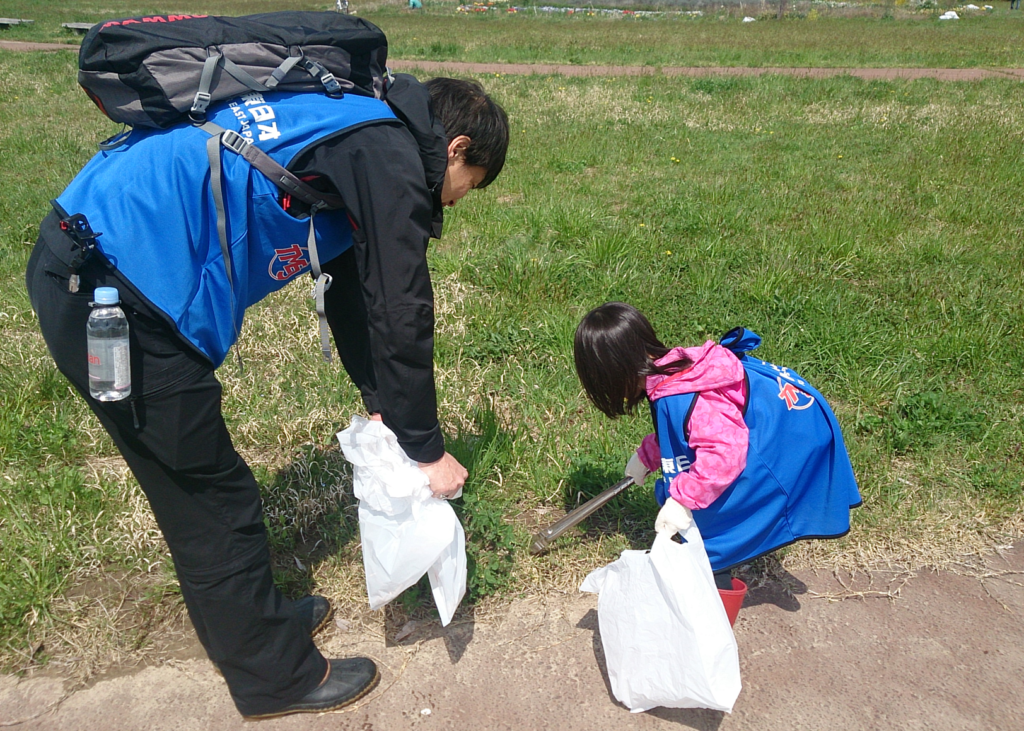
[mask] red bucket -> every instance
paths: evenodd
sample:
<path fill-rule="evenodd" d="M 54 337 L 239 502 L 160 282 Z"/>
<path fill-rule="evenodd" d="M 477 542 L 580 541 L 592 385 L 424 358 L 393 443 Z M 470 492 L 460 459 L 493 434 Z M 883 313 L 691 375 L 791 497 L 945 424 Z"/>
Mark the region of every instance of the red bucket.
<path fill-rule="evenodd" d="M 726 590 L 720 589 L 718 590 L 731 625 L 734 625 L 747 592 L 748 587 L 744 582 L 736 578 L 731 578 L 732 590 Z"/>

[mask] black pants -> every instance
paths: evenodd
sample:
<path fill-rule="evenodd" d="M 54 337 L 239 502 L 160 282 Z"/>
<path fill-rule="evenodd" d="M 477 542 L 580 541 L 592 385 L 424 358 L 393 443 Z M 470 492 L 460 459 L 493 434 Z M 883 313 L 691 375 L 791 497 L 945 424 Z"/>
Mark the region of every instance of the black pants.
<path fill-rule="evenodd" d="M 722 571 L 713 573 L 713 575 L 717 588 L 721 590 L 732 590 L 732 573 L 730 568 Z"/>
<path fill-rule="evenodd" d="M 28 293 L 50 351 L 59 369 L 84 398 L 112 438 L 145 493 L 170 550 L 188 611 L 200 641 L 224 675 L 238 710 L 245 716 L 273 712 L 313 690 L 326 674 L 327 665 L 289 601 L 274 587 L 258 486 L 248 466 L 235 451 L 221 413 L 221 387 L 209 362 L 185 343 L 159 312 L 140 297 L 100 255 L 93 255 L 81 269 L 79 293 L 68 292 L 68 242 L 52 214 L 44 222 L 26 274 Z M 98 402 L 89 396 L 85 328 L 95 287 L 117 286 L 130 329 L 132 396 L 119 402 Z"/>

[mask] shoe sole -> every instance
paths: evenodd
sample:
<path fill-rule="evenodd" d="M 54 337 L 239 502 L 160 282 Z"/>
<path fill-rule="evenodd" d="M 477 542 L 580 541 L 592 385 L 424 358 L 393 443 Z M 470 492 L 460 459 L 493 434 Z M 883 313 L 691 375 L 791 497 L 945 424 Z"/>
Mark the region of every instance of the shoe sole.
<path fill-rule="evenodd" d="M 329 603 L 328 612 L 318 625 L 311 630 L 310 637 L 314 637 L 327 627 L 334 615 L 334 608 Z"/>
<path fill-rule="evenodd" d="M 263 720 L 281 717 L 299 713 L 324 713 L 339 710 L 354 703 L 364 697 L 376 688 L 381 678 L 379 668 L 377 668 L 374 677 L 368 685 L 355 696 L 342 702 L 328 707 L 320 708 L 298 708 L 267 714 L 244 716 L 244 720 Z"/>

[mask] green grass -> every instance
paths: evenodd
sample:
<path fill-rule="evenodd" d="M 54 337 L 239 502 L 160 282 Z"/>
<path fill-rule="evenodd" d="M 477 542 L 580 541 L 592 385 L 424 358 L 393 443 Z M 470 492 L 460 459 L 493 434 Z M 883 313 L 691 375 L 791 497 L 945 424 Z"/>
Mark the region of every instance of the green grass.
<path fill-rule="evenodd" d="M 1024 477 L 1021 374 L 1024 312 L 1020 155 L 1024 134 L 1024 87 L 1018 82 L 863 81 L 851 78 L 595 79 L 499 76 L 481 79 L 510 112 L 514 138 L 505 172 L 489 190 L 472 194 L 447 215 L 445 237 L 430 248 L 438 308 L 437 369 L 443 421 L 451 449 L 472 471 L 464 500 L 455 503 L 469 536 L 472 600 L 506 592 L 573 588 L 586 571 L 650 540 L 655 508 L 648 489 L 632 489 L 537 560 L 526 555 L 529 533 L 616 480 L 631 449 L 650 428 L 643 416 L 609 422 L 583 400 L 571 366 L 571 336 L 581 314 L 607 299 L 626 299 L 645 311 L 667 343 L 693 345 L 743 324 L 764 336 L 763 357 L 799 370 L 830 399 L 843 425 L 865 500 L 848 540 L 816 546 L 815 562 L 866 559 L 917 563 L 981 548 L 1001 533 L 1019 531 Z M 0 537 L 0 659 L 16 667 L 63 617 L 58 596 L 99 572 L 113 570 L 164 589 L 171 580 L 155 526 L 108 438 L 51 365 L 24 293 L 23 270 L 46 206 L 113 130 L 75 85 L 73 54 L 0 54 L 0 338 Z M 228 425 L 262 484 L 281 585 L 294 594 L 316 586 L 355 611 L 363 602 L 357 529 L 345 463 L 332 436 L 360 406 L 339 365 L 321 364 L 305 286 L 288 288 L 251 311 L 243 337 L 244 374 L 230 364 L 222 369 Z M 415 21 L 393 14 L 395 27 Z"/>
<path fill-rule="evenodd" d="M 538 17 L 492 13 L 484 17 L 450 18 L 439 14 L 414 17 L 407 14 L 366 16 L 388 30 L 391 56 L 400 59 L 449 60 L 477 62 L 599 64 L 654 66 L 944 67 L 1024 67 L 1024 49 L 1017 40 L 1024 31 L 1024 20 L 1008 14 L 969 18 L 958 24 L 939 22 L 932 13 L 891 20 L 874 17 L 834 18 L 825 21 L 800 18 L 744 24 L 735 16 L 636 21 L 595 17 Z"/>
<path fill-rule="evenodd" d="M 1018 41 L 1024 31 L 1024 15 L 1008 11 L 1001 2 L 993 12 L 966 13 L 960 22 L 937 21 L 940 10 L 911 11 L 912 4 L 889 5 L 877 3 L 835 9 L 808 3 L 790 3 L 792 11 L 783 21 L 775 21 L 773 6 L 708 6 L 705 16 L 648 20 L 501 12 L 458 14 L 456 2 L 432 2 L 424 12 L 404 11 L 402 2 L 388 0 L 352 7 L 388 32 L 391 58 L 413 60 L 678 66 L 943 67 L 1024 67 L 1024 46 Z M 1 39 L 76 43 L 80 37 L 60 26 L 65 22 L 94 22 L 108 18 L 169 12 L 239 14 L 289 9 L 329 9 L 333 3 L 252 1 L 199 2 L 180 0 L 170 7 L 147 3 L 80 2 L 69 8 L 37 0 L 7 0 L 4 16 L 32 18 L 36 23 L 0 31 Z M 744 14 L 759 16 L 766 22 L 744 24 L 739 21 Z M 954 7 L 953 3 L 940 2 L 941 7 Z"/>

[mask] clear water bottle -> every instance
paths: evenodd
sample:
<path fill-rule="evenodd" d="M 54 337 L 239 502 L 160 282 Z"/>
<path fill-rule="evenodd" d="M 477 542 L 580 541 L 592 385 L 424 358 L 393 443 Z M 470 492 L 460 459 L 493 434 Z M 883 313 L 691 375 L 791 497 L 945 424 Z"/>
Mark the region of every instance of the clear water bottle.
<path fill-rule="evenodd" d="M 112 287 L 98 287 L 94 293 L 93 309 L 87 321 L 87 339 L 90 393 L 92 397 L 100 401 L 116 401 L 128 397 L 131 392 L 129 342 L 128 336 L 129 330 L 127 319 L 119 306 L 119 291 Z"/>

